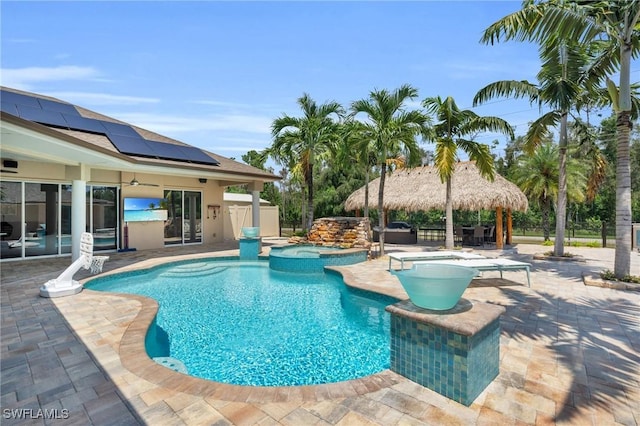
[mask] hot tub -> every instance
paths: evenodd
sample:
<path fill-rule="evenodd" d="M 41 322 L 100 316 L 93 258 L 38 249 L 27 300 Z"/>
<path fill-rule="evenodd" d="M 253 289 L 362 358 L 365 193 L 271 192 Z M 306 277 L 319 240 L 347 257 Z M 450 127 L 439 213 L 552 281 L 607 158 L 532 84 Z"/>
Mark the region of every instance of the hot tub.
<path fill-rule="evenodd" d="M 328 247 L 308 245 L 287 245 L 272 247 L 269 256 L 269 265 L 271 269 L 286 272 L 319 273 L 323 272 L 325 266 L 337 266 L 348 265 L 362 262 L 367 260 L 367 249 L 343 249 L 332 247 Z"/>

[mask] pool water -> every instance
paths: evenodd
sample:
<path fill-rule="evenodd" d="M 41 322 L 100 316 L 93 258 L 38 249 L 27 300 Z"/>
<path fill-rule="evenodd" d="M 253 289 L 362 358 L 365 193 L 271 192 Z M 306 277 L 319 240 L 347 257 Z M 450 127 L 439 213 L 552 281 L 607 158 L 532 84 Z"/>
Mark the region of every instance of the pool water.
<path fill-rule="evenodd" d="M 301 245 L 295 245 L 291 246 L 285 246 L 282 250 L 278 251 L 273 250 L 278 255 L 284 257 L 292 257 L 315 258 L 319 257 L 321 253 L 339 252 L 339 249 L 330 247 L 315 246 Z"/>
<path fill-rule="evenodd" d="M 166 345 L 156 355 L 169 356 L 183 362 L 190 375 L 225 383 L 258 386 L 284 386 L 329 383 L 352 379 L 376 373 L 389 368 L 389 316 L 384 307 L 398 301 L 393 298 L 347 287 L 337 273 L 295 274 L 271 270 L 266 261 L 232 261 L 208 260 L 173 264 L 142 272 L 114 275 L 96 279 L 85 285 L 89 289 L 138 294 L 156 299 L 160 305 L 153 334 L 165 336 Z"/>

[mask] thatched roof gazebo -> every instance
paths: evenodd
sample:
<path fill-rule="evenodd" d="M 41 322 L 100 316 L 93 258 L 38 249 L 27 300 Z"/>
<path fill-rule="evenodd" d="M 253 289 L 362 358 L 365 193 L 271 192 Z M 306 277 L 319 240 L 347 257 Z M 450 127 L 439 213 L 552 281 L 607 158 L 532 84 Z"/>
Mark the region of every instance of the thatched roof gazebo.
<path fill-rule="evenodd" d="M 452 180 L 453 209 L 458 210 L 496 210 L 496 240 L 498 248 L 502 248 L 503 235 L 502 222 L 502 210 L 507 209 L 507 244 L 511 243 L 512 228 L 511 211 L 527 211 L 529 202 L 522 191 L 514 184 L 497 174 L 492 182 L 481 176 L 474 162 L 457 162 Z M 386 177 L 384 193 L 384 208 L 393 210 L 424 211 L 435 209 L 444 210 L 446 205 L 446 186 L 441 180 L 436 168 L 431 165 L 409 169 L 399 169 Z M 350 195 L 345 202 L 345 210 L 364 209 L 364 200 L 365 186 Z M 369 208 L 373 209 L 377 208 L 379 182 L 378 178 L 369 182 Z"/>

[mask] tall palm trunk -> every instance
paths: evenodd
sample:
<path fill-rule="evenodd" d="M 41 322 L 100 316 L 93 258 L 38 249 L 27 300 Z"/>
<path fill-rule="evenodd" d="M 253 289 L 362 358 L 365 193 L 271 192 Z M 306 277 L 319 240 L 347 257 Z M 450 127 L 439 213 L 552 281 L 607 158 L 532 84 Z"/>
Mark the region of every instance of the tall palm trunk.
<path fill-rule="evenodd" d="M 629 111 L 622 111 L 618 113 L 617 122 L 617 145 L 616 186 L 616 245 L 615 250 L 614 273 L 616 277 L 621 278 L 630 273 L 630 264 L 632 223 L 631 194 L 630 159 L 630 134 L 632 126 Z"/>
<path fill-rule="evenodd" d="M 550 241 L 550 221 L 549 221 L 551 206 L 551 199 L 547 196 L 545 196 L 543 201 L 542 212 L 542 224 L 544 241 Z"/>
<path fill-rule="evenodd" d="M 630 273 L 632 220 L 630 162 L 630 133 L 633 125 L 630 118 L 631 106 L 630 83 L 631 41 L 631 30 L 621 45 L 620 52 L 620 110 L 617 115 L 616 129 L 617 137 L 616 193 L 616 241 L 614 267 L 614 273 L 617 278 L 622 278 Z"/>
<path fill-rule="evenodd" d="M 379 233 L 380 256 L 384 256 L 384 250 L 385 222 L 383 202 L 384 198 L 383 194 L 386 175 L 386 163 L 382 161 L 380 179 L 378 195 L 378 209 L 379 223 L 378 221 Z"/>
<path fill-rule="evenodd" d="M 454 249 L 453 220 L 453 214 L 452 191 L 452 181 L 453 177 L 449 176 L 446 181 L 446 201 L 445 214 L 446 218 L 445 227 L 445 249 Z"/>
<path fill-rule="evenodd" d="M 369 170 L 368 165 L 365 172 L 365 199 L 364 212 L 364 216 L 365 218 L 369 218 L 369 191 L 368 187 L 369 183 Z"/>
<path fill-rule="evenodd" d="M 307 178 L 308 193 L 307 206 L 307 219 L 306 228 L 307 232 L 311 230 L 314 218 L 313 193 L 313 173 L 309 171 Z M 310 166 L 312 171 L 313 165 Z"/>
<path fill-rule="evenodd" d="M 568 141 L 567 140 L 567 123 L 568 115 L 566 111 L 563 111 L 560 130 L 559 155 L 559 172 L 558 195 L 556 215 L 556 234 L 554 244 L 554 256 L 564 256 L 564 241 L 566 222 L 567 196 L 567 176 L 566 172 L 567 150 Z"/>

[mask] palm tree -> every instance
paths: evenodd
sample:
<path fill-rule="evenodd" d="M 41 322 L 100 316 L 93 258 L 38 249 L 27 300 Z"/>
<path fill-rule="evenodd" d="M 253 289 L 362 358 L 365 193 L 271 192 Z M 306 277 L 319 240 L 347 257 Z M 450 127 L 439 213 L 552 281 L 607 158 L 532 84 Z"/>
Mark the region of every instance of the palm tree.
<path fill-rule="evenodd" d="M 470 159 L 475 161 L 482 176 L 493 179 L 495 173 L 493 159 L 488 145 L 482 144 L 472 140 L 477 133 L 485 131 L 500 132 L 514 138 L 513 129 L 506 121 L 497 117 L 487 116 L 480 116 L 470 110 L 460 110 L 452 97 L 448 97 L 443 100 L 439 97 L 428 97 L 422 102 L 428 113 L 434 115 L 437 122 L 434 126 L 431 138 L 436 145 L 434 159 L 434 163 L 439 173 L 442 182 L 446 183 L 445 236 L 445 246 L 448 250 L 454 247 L 453 232 L 452 180 L 455 164 L 459 161 L 458 150 L 461 149 L 467 153 Z"/>
<path fill-rule="evenodd" d="M 383 204 L 384 198 L 384 187 L 387 169 L 387 160 L 403 151 L 411 158 L 417 157 L 419 153 L 416 137 L 427 132 L 428 117 L 418 111 L 408 111 L 404 109 L 405 102 L 418 97 L 418 90 L 409 85 L 404 85 L 394 91 L 382 90 L 375 90 L 371 91 L 368 98 L 355 101 L 351 104 L 352 116 L 362 113 L 366 115 L 367 120 L 362 123 L 362 141 L 372 141 L 373 151 L 377 153 L 376 163 L 380 170 L 380 183 L 378 197 L 378 215 L 380 234 L 380 255 L 384 255 L 384 235 L 385 221 Z"/>
<path fill-rule="evenodd" d="M 554 244 L 554 255 L 559 256 L 564 255 L 564 236 L 566 221 L 567 199 L 567 177 L 566 170 L 568 139 L 568 118 L 572 110 L 578 110 L 587 93 L 595 93 L 594 81 L 587 78 L 587 74 L 583 71 L 589 57 L 585 49 L 574 43 L 557 43 L 553 40 L 540 47 L 540 57 L 543 62 L 538 76 L 539 86 L 525 81 L 508 80 L 491 83 L 479 91 L 474 98 L 474 106 L 496 97 L 502 96 L 520 98 L 529 98 L 531 103 L 537 102 L 541 110 L 544 105 L 552 109 L 531 124 L 525 138 L 525 151 L 531 154 L 551 133 L 551 129 L 560 124 L 559 143 L 559 167 L 556 218 L 556 236 Z"/>
<path fill-rule="evenodd" d="M 630 74 L 631 58 L 640 52 L 640 0 L 625 1 L 603 0 L 601 1 L 551 1 L 539 2 L 527 1 L 521 10 L 507 16 L 492 24 L 484 33 L 481 42 L 492 44 L 501 40 L 524 40 L 537 42 L 544 44 L 554 40 L 560 43 L 572 40 L 586 45 L 593 44 L 597 46 L 599 52 L 587 70 L 591 75 L 607 80 L 612 105 L 617 117 L 616 209 L 616 241 L 614 273 L 619 279 L 630 273 L 631 234 L 631 218 L 630 135 L 632 124 L 632 107 Z M 620 77 L 618 87 L 608 78 L 618 70 Z"/>
<path fill-rule="evenodd" d="M 316 162 L 325 158 L 329 152 L 333 151 L 338 140 L 340 126 L 339 120 L 345 111 L 339 103 L 332 101 L 319 105 L 306 93 L 297 101 L 303 112 L 303 117 L 299 118 L 284 115 L 274 120 L 272 127 L 273 144 L 265 151 L 276 161 L 282 165 L 288 166 L 295 173 L 296 169 L 300 171 L 307 188 L 307 213 L 306 230 L 310 229 L 313 223 L 314 205 L 314 188 L 313 175 Z"/>
<path fill-rule="evenodd" d="M 349 119 L 344 126 L 345 132 L 339 155 L 339 162 L 347 167 L 354 166 L 363 170 L 365 179 L 365 200 L 363 216 L 369 219 L 369 190 L 368 186 L 372 169 L 376 164 L 376 153 L 374 150 L 373 140 L 369 139 L 369 134 L 365 125 L 360 121 Z"/>
<path fill-rule="evenodd" d="M 550 239 L 550 224 L 549 215 L 559 190 L 558 186 L 559 180 L 559 150 L 557 145 L 547 142 L 538 147 L 531 155 L 524 155 L 520 156 L 511 176 L 514 181 L 527 196 L 531 200 L 537 203 L 541 207 L 543 233 L 545 242 Z M 581 163 L 571 157 L 567 163 L 568 199 L 575 202 L 580 202 L 584 200 L 587 177 L 582 173 Z"/>

